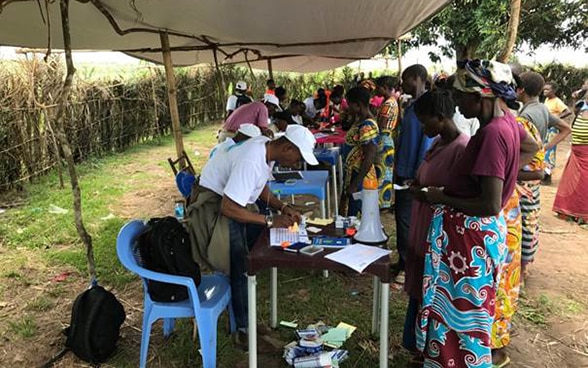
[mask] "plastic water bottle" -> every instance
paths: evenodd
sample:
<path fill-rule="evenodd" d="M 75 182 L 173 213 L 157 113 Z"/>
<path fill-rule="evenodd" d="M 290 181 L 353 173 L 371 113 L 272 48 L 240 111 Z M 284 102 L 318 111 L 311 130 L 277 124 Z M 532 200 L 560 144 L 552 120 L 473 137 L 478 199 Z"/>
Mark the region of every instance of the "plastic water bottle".
<path fill-rule="evenodd" d="M 180 200 L 175 202 L 175 208 L 174 212 L 175 216 L 178 221 L 183 221 L 185 216 L 184 202 Z"/>

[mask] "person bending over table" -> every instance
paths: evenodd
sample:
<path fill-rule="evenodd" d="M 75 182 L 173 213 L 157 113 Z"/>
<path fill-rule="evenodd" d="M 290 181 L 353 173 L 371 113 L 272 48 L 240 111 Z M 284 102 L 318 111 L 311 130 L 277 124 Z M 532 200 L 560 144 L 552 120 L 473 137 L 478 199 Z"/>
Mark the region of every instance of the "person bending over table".
<path fill-rule="evenodd" d="M 271 116 L 277 111 L 281 111 L 278 98 L 273 95 L 265 95 L 263 102 L 257 101 L 242 106 L 236 109 L 225 121 L 223 128 L 218 137 L 218 142 L 222 143 L 228 138 L 233 138 L 240 126 L 247 123 L 253 124 L 259 127 L 263 134 L 271 137 L 273 136 L 272 131 L 268 129 L 269 123 L 269 117 Z"/>
<path fill-rule="evenodd" d="M 347 133 L 346 138 L 346 145 L 349 149 L 344 166 L 344 184 L 341 199 L 340 213 L 344 216 L 356 216 L 361 210 L 361 200 L 354 200 L 352 194 L 361 191 L 364 178 L 375 180 L 378 179 L 376 172 L 377 156 L 377 151 L 380 138 L 378 126 L 369 108 L 370 92 L 366 89 L 362 87 L 354 87 L 348 91 L 346 96 L 349 106 L 350 113 L 355 117 L 355 121 Z"/>
<path fill-rule="evenodd" d="M 315 145 L 315 138 L 307 128 L 292 124 L 286 130 L 284 137 L 271 141 L 263 136 L 251 139 L 221 155 L 214 155 L 203 168 L 198 184 L 193 189 L 194 197 L 187 211 L 187 227 L 190 234 L 193 258 L 202 266 L 230 275 L 233 308 L 238 331 L 234 336 L 237 344 L 242 345 L 246 344 L 248 323 L 247 282 L 245 274 L 247 270 L 247 254 L 264 227 L 286 228 L 300 221 L 300 213 L 283 203 L 272 194 L 267 184 L 274 163 L 279 162 L 281 166 L 290 167 L 297 165 L 304 159 L 310 165 L 319 164 L 313 153 Z M 264 215 L 250 211 L 245 207 L 259 199 L 263 199 L 269 208 L 282 212 L 278 215 Z"/>

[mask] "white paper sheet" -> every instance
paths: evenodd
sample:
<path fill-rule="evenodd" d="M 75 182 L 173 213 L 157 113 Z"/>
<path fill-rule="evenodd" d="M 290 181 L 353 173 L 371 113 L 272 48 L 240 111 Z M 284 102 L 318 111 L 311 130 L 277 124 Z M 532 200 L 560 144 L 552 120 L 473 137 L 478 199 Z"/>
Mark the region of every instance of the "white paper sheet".
<path fill-rule="evenodd" d="M 324 257 L 345 265 L 360 273 L 372 263 L 382 257 L 391 254 L 390 250 L 380 248 L 375 246 L 371 246 L 360 244 L 354 244 L 348 246 L 341 250 L 325 256 Z"/>

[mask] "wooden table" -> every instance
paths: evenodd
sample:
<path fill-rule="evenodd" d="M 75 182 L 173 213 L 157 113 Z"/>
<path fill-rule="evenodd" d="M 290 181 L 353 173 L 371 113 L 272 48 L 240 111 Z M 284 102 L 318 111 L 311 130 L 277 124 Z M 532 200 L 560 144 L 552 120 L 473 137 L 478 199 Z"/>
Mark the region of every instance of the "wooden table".
<path fill-rule="evenodd" d="M 270 281 L 270 325 L 275 328 L 277 324 L 277 267 L 306 270 L 328 270 L 351 273 L 357 272 L 344 265 L 325 258 L 327 254 L 337 251 L 339 249 L 326 249 L 321 253 L 314 256 L 285 252 L 269 245 L 269 232 L 265 231 L 260 237 L 248 255 L 248 294 L 249 368 L 257 368 L 257 318 L 256 295 L 256 273 L 267 268 L 271 268 Z M 388 368 L 388 330 L 390 267 L 390 256 L 383 256 L 366 268 L 363 272 L 374 276 L 374 295 L 372 315 L 372 334 L 379 331 L 380 337 L 379 368 Z M 316 235 L 324 235 L 339 236 L 338 231 L 331 225 Z"/>

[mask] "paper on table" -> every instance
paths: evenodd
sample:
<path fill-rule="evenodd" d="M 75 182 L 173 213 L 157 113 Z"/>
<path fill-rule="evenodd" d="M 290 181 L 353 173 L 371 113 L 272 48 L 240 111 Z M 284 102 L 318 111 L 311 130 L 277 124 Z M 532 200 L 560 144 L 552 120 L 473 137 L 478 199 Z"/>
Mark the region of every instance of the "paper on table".
<path fill-rule="evenodd" d="M 309 226 L 311 227 L 306 227 L 306 230 L 309 232 L 314 233 L 318 233 L 322 231 L 323 230 L 317 227 Z"/>
<path fill-rule="evenodd" d="M 390 250 L 380 248 L 373 246 L 369 246 L 361 244 L 353 244 L 333 253 L 327 255 L 324 257 L 345 265 L 360 273 L 372 263 L 382 257 L 391 254 Z"/>
<path fill-rule="evenodd" d="M 327 219 L 315 218 L 316 219 L 308 220 L 307 219 L 306 224 L 316 225 L 321 226 L 326 226 L 332 223 L 333 221 L 333 219 L 331 218 Z"/>

